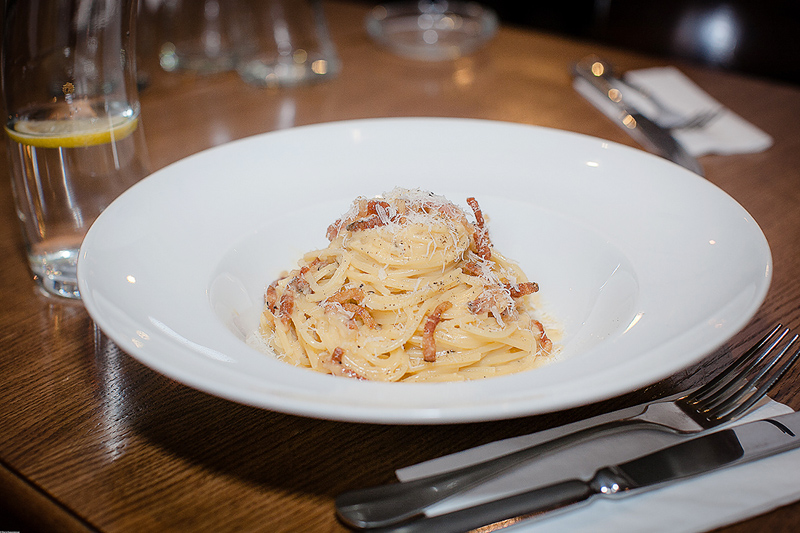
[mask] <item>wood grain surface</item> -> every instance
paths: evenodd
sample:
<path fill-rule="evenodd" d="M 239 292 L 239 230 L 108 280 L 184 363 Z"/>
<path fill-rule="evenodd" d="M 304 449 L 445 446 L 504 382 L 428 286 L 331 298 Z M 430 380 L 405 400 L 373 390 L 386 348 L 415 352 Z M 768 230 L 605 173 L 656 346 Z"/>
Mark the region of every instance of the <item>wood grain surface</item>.
<path fill-rule="evenodd" d="M 148 531 L 346 531 L 334 518 L 333 497 L 344 490 L 393 480 L 393 469 L 501 438 L 532 432 L 664 395 L 701 382 L 732 357 L 730 353 L 779 321 L 800 331 L 800 91 L 796 87 L 673 62 L 716 99 L 775 138 L 774 146 L 760 154 L 702 157 L 707 178 L 743 205 L 763 228 L 775 259 L 773 283 L 763 306 L 748 326 L 703 362 L 650 387 L 602 402 L 566 411 L 505 421 L 428 427 L 355 424 L 301 418 L 240 405 L 199 392 L 152 371 L 118 349 L 94 325 L 81 304 L 46 297 L 37 289 L 28 272 L 8 179 L 0 179 L 0 270 L 2 277 L 0 316 L 0 500 L 8 516 L 0 514 L 0 530 L 137 532 Z M 154 170 L 209 147 L 262 132 L 299 125 L 367 117 L 428 116 L 481 118 L 539 125 L 588 134 L 636 147 L 624 132 L 589 105 L 571 87 L 568 64 L 590 53 L 601 53 L 624 70 L 668 64 L 663 60 L 507 26 L 479 53 L 449 63 L 421 63 L 396 57 L 374 45 L 364 30 L 365 5 L 329 2 L 326 7 L 332 35 L 344 65 L 340 76 L 323 83 L 289 89 L 259 89 L 244 84 L 234 72 L 210 76 L 161 72 L 154 46 L 144 47 L 140 65 L 150 82 L 141 92 L 143 125 Z M 721 530 L 729 533 L 800 531 L 800 502 Z M 772 395 L 795 409 L 800 408 L 800 368 L 793 369 Z M 7 174 L 6 154 L 1 152 L 2 167 Z"/>

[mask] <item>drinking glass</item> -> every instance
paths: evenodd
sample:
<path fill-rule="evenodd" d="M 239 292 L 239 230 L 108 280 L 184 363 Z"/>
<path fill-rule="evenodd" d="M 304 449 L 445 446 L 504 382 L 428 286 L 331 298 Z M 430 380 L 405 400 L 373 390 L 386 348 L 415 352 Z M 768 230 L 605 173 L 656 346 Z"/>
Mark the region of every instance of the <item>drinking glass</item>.
<path fill-rule="evenodd" d="M 160 65 L 166 71 L 180 70 L 197 72 L 203 74 L 212 74 L 234 69 L 238 57 L 241 51 L 251 40 L 244 30 L 251 15 L 243 7 L 241 0 L 164 0 L 160 7 L 160 18 L 164 40 L 159 51 Z"/>
<path fill-rule="evenodd" d="M 14 197 L 30 267 L 35 278 L 48 293 L 71 298 L 80 298 L 77 283 L 77 264 L 81 242 L 90 225 L 113 199 L 148 173 L 148 162 L 142 126 L 140 122 L 135 63 L 135 40 L 136 0 L 50 0 L 46 2 L 34 1 L 5 2 L 2 64 L 0 70 L 6 118 L 5 127 Z"/>
<path fill-rule="evenodd" d="M 249 36 L 248 46 L 241 46 L 235 67 L 243 81 L 255 86 L 266 87 L 293 86 L 333 78 L 339 73 L 341 65 L 329 32 L 322 4 L 319 0 L 238 0 L 248 16 L 242 23 L 242 33 Z"/>

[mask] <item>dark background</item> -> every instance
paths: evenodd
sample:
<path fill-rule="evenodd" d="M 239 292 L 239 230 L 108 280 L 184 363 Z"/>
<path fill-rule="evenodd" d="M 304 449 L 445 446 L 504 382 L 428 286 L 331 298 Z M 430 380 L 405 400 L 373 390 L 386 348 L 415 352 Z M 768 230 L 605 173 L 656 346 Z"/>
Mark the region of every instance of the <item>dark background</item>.
<path fill-rule="evenodd" d="M 800 0 L 550 0 L 479 0 L 481 4 L 493 8 L 504 24 L 537 29 L 582 40 L 589 40 L 665 58 L 673 58 L 759 77 L 800 85 Z"/>

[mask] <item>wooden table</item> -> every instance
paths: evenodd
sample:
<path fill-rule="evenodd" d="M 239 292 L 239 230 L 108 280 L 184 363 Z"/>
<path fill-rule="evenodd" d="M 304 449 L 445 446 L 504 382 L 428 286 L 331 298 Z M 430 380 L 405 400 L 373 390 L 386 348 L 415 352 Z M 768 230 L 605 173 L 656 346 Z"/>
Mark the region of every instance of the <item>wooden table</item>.
<path fill-rule="evenodd" d="M 702 381 L 730 358 L 722 348 L 696 366 L 643 390 L 569 411 L 498 422 L 428 427 L 354 424 L 308 419 L 243 406 L 193 390 L 148 369 L 121 351 L 99 332 L 81 305 L 44 296 L 30 279 L 7 178 L 0 182 L 0 263 L 3 275 L 0 338 L 0 501 L 24 518 L 14 529 L 56 531 L 343 531 L 333 511 L 333 497 L 343 490 L 393 480 L 393 469 L 490 441 L 542 429 L 655 397 Z M 568 63 L 596 51 L 625 69 L 664 65 L 652 58 L 525 30 L 503 28 L 485 50 L 454 62 L 427 64 L 401 59 L 376 47 L 363 30 L 364 5 L 327 4 L 332 34 L 344 65 L 340 77 L 321 84 L 291 89 L 257 89 L 244 84 L 234 73 L 205 77 L 161 72 L 144 58 L 152 82 L 141 94 L 143 120 L 154 170 L 213 145 L 283 127 L 365 117 L 418 116 L 470 117 L 533 124 L 588 134 L 635 146 L 631 139 L 572 90 Z M 800 330 L 800 88 L 679 64 L 683 71 L 718 100 L 774 137 L 775 146 L 759 154 L 702 157 L 708 179 L 734 197 L 755 217 L 768 238 L 774 257 L 774 279 L 765 303 L 750 324 L 724 347 L 737 347 L 778 321 Z M 730 532 L 797 531 L 800 527 L 800 502 L 725 529 Z M 800 368 L 795 368 L 772 395 L 795 409 L 800 408 Z"/>

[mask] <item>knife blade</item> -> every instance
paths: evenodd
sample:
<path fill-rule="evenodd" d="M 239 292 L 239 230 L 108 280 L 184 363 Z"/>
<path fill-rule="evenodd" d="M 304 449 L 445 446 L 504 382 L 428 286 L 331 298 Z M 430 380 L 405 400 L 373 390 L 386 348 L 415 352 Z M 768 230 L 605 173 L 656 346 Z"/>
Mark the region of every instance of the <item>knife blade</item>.
<path fill-rule="evenodd" d="M 703 169 L 695 157 L 691 156 L 673 136 L 670 130 L 663 128 L 648 118 L 623 98 L 624 86 L 621 81 L 614 77 L 608 65 L 598 58 L 590 57 L 576 63 L 572 69 L 575 80 L 575 88 L 591 102 L 624 129 L 630 136 L 647 150 L 678 164 L 701 176 L 705 175 Z"/>
<path fill-rule="evenodd" d="M 369 530 L 375 532 L 414 533 L 432 531 L 439 533 L 456 533 L 488 526 L 491 531 L 552 511 L 569 509 L 598 497 L 619 498 L 658 488 L 688 478 L 760 459 L 800 447 L 800 411 L 789 414 L 748 423 L 690 439 L 630 461 L 598 469 L 590 480 L 573 479 L 468 508 L 429 518 L 422 518 L 392 527 Z"/>

